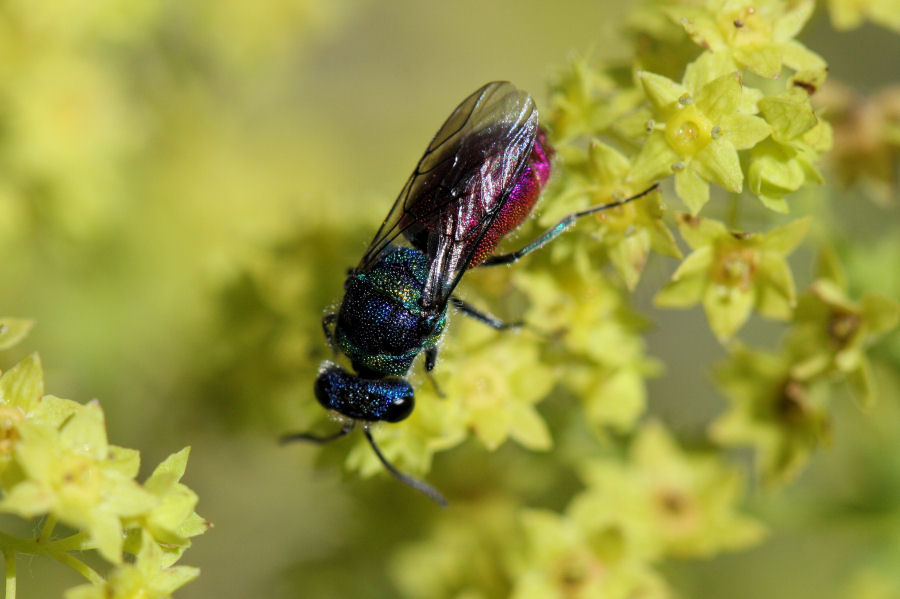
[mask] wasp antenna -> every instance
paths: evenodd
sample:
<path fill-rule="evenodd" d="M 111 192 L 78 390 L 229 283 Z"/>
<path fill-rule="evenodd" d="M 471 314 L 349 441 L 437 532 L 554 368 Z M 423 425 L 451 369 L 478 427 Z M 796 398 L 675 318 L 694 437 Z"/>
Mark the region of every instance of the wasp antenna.
<path fill-rule="evenodd" d="M 399 481 L 428 496 L 442 507 L 447 507 L 448 503 L 442 494 L 433 487 L 422 481 L 414 478 L 399 471 L 386 460 L 376 444 L 367 425 L 363 427 L 363 431 L 368 441 L 372 447 L 376 455 L 386 469 Z"/>
<path fill-rule="evenodd" d="M 324 444 L 342 437 L 348 434 L 356 427 L 354 422 L 347 423 L 337 432 L 329 435 L 319 436 L 307 433 L 294 433 L 282 436 L 278 441 L 282 445 L 298 441 L 311 442 L 317 444 Z"/>
<path fill-rule="evenodd" d="M 591 214 L 605 210 L 621 206 L 643 197 L 655 191 L 659 188 L 659 184 L 657 183 L 642 191 L 637 194 L 626 199 L 597 206 L 592 207 L 579 212 L 574 213 L 572 216 L 572 220 Z"/>

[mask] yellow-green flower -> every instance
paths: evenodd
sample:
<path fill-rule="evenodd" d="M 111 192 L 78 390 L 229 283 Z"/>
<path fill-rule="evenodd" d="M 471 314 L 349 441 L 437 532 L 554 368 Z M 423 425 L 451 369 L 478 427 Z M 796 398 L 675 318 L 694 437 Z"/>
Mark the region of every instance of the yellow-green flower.
<path fill-rule="evenodd" d="M 680 23 L 693 40 L 703 48 L 729 56 L 738 64 L 763 77 L 778 78 L 784 64 L 796 71 L 811 70 L 822 70 L 825 66 L 825 60 L 794 39 L 808 20 L 816 6 L 814 0 L 802 0 L 794 2 L 783 0 L 707 0 L 702 7 L 685 4 L 677 4 L 666 9 L 671 18 Z"/>
<path fill-rule="evenodd" d="M 634 4 L 627 18 L 627 29 L 634 41 L 634 66 L 639 69 L 650 71 L 672 78 L 681 76 L 685 65 L 691 62 L 697 55 L 696 44 L 685 33 L 682 25 L 673 21 L 660 7 L 672 3 L 664 1 L 659 3 Z"/>
<path fill-rule="evenodd" d="M 647 563 L 627 554 L 622 544 L 621 533 L 612 521 L 609 527 L 591 526 L 580 520 L 577 515 L 559 515 L 550 510 L 524 510 L 521 516 L 524 540 L 514 571 L 515 584 L 511 594 L 512 599 L 591 599 L 599 597 L 614 599 L 664 599 L 672 595 L 662 579 Z"/>
<path fill-rule="evenodd" d="M 821 110 L 834 129 L 834 144 L 826 158 L 844 185 L 858 185 L 870 196 L 882 205 L 888 205 L 896 199 L 898 186 L 895 170 L 900 158 L 900 85 L 889 85 L 870 96 L 864 96 L 840 84 L 829 81 L 813 99 L 817 109 Z"/>
<path fill-rule="evenodd" d="M 900 8 L 895 0 L 828 0 L 828 7 L 832 25 L 837 29 L 843 30 L 857 28 L 867 19 L 891 29 L 896 32 L 900 32 Z"/>
<path fill-rule="evenodd" d="M 786 258 L 802 240 L 809 225 L 809 218 L 799 219 L 766 233 L 730 233 L 721 222 L 682 214 L 678 217 L 680 234 L 694 251 L 685 259 L 673 275 L 671 281 L 656 295 L 655 302 L 663 307 L 687 307 L 701 301 L 713 331 L 721 341 L 729 339 L 746 321 L 754 307 L 764 316 L 776 319 L 789 319 L 795 304 L 795 286 Z"/>
<path fill-rule="evenodd" d="M 534 406 L 552 390 L 559 374 L 541 360 L 539 350 L 540 338 L 526 331 L 500 333 L 476 322 L 466 323 L 465 327 L 460 326 L 461 318 L 457 318 L 455 326 L 460 337 L 455 346 L 461 350 L 447 353 L 454 366 L 453 376 L 441 378 L 446 381 L 446 393 L 459 406 L 466 427 L 490 450 L 494 450 L 509 437 L 528 448 L 538 450 L 548 450 L 552 444 L 549 430 Z"/>
<path fill-rule="evenodd" d="M 0 481 L 4 490 L 8 490 L 23 479 L 23 473 L 17 468 L 7 472 L 7 467 L 14 458 L 14 450 L 22 436 L 20 427 L 26 422 L 55 431 L 64 421 L 82 408 L 81 404 L 49 395 L 44 395 L 43 373 L 39 356 L 33 354 L 0 376 L 0 476 Z"/>
<path fill-rule="evenodd" d="M 726 465 L 714 455 L 690 454 L 681 449 L 665 429 L 659 423 L 651 423 L 641 430 L 630 451 L 630 455 L 652 506 L 651 512 L 654 528 L 660 536 L 665 553 L 678 558 L 708 557 L 724 550 L 734 550 L 753 545 L 762 538 L 763 528 L 758 522 L 738 512 L 736 508 L 742 497 L 744 484 L 739 471 Z M 603 492 L 599 486 L 594 492 Z"/>
<path fill-rule="evenodd" d="M 144 532 L 141 538 L 139 551 L 133 564 L 124 564 L 117 567 L 109 574 L 107 580 L 101 583 L 81 585 L 70 589 L 65 593 L 65 599 L 169 599 L 176 590 L 199 576 L 199 568 L 184 566 L 170 566 L 166 554 L 148 532 Z"/>
<path fill-rule="evenodd" d="M 788 338 L 788 348 L 801 357 L 794 369 L 795 374 L 804 379 L 822 376 L 837 375 L 846 376 L 864 405 L 871 404 L 873 396 L 870 368 L 865 350 L 880 337 L 895 327 L 900 319 L 900 303 L 880 294 L 873 293 L 865 294 L 858 303 L 850 300 L 836 281 L 824 278 L 815 282 L 799 300 L 796 312 L 796 322 Z"/>
<path fill-rule="evenodd" d="M 508 595 L 510 583 L 507 567 L 510 558 L 507 554 L 517 551 L 517 529 L 521 527 L 516 520 L 517 506 L 511 499 L 487 497 L 472 503 L 454 503 L 453 509 L 443 512 L 433 525 L 426 538 L 405 545 L 393 554 L 390 565 L 390 574 L 405 598 L 416 599 L 486 599 Z"/>
<path fill-rule="evenodd" d="M 593 66 L 586 57 L 574 57 L 562 70 L 558 71 L 550 87 L 550 97 L 551 111 L 546 121 L 552 133 L 553 140 L 556 144 L 587 135 L 596 135 L 607 130 L 620 117 L 639 103 L 641 99 L 639 90 L 633 89 L 624 90 L 616 84 L 615 80 L 599 68 Z"/>
<path fill-rule="evenodd" d="M 603 529 L 616 530 L 621 553 L 654 561 L 665 555 L 676 557 L 706 557 L 722 551 L 746 547 L 760 541 L 763 531 L 760 524 L 737 511 L 743 490 L 740 473 L 711 456 L 689 454 L 680 448 L 661 425 L 652 423 L 640 429 L 629 451 L 627 460 L 621 463 L 607 458 L 589 460 L 581 471 L 588 489 L 573 501 L 567 513 L 587 530 Z"/>
<path fill-rule="evenodd" d="M 821 154 L 831 148 L 832 142 L 831 129 L 827 122 L 819 120 L 813 111 L 808 93 L 804 88 L 792 85 L 786 92 L 765 97 L 759 101 L 760 112 L 772 128 L 772 136 L 751 149 L 749 166 L 747 172 L 749 187 L 767 207 L 777 212 L 784 213 L 789 211 L 784 196 L 799 189 L 807 183 L 822 183 L 823 179 L 815 165 Z"/>
<path fill-rule="evenodd" d="M 21 438 L 14 446 L 15 458 L 25 478 L 10 488 L 0 503 L 0 511 L 11 512 L 26 518 L 49 514 L 74 527 L 86 531 L 100 553 L 111 562 L 120 563 L 122 558 L 123 538 L 122 518 L 132 518 L 148 511 L 159 501 L 134 481 L 138 465 L 136 457 L 107 444 L 103 414 L 98 403 L 92 402 L 81 407 L 67 419 L 60 430 L 35 422 L 24 422 L 17 428 Z"/>
<path fill-rule="evenodd" d="M 85 405 L 44 394 L 43 372 L 38 354 L 33 354 L 0 376 L 0 486 L 3 492 L 0 511 L 28 518 L 48 516 L 40 540 L 52 542 L 53 529 L 57 520 L 79 531 L 77 550 L 95 549 L 108 561 L 121 565 L 124 551 L 138 555 L 137 564 L 124 566 L 113 571 L 107 584 L 87 585 L 71 591 L 73 597 L 167 597 L 166 584 L 173 590 L 197 574 L 190 569 L 167 569 L 152 588 L 134 585 L 144 574 L 141 560 L 150 556 L 165 567 L 172 565 L 190 544 L 189 538 L 205 531 L 209 525 L 193 511 L 197 496 L 178 482 L 186 466 L 187 449 L 172 456 L 156 469 L 144 488 L 135 481 L 141 463 L 138 451 L 110 445 L 107 440 L 103 413 L 97 401 Z M 68 565 L 90 572 L 79 559 L 69 555 Z M 49 551 L 48 556 L 64 559 Z"/>
<path fill-rule="evenodd" d="M 880 294 L 895 300 L 900 297 L 900 247 L 895 236 L 888 234 L 867 243 L 842 248 L 841 257 L 845 262 L 847 278 L 842 270 L 837 270 L 833 267 L 828 271 L 819 273 L 819 278 L 826 278 L 831 280 L 842 290 L 850 289 L 859 290 L 877 289 Z M 883 352 L 893 364 L 900 366 L 900 334 L 895 333 L 887 336 L 879 345 Z M 844 279 L 849 278 L 849 283 Z"/>
<path fill-rule="evenodd" d="M 531 303 L 525 318 L 526 322 L 553 337 L 543 340 L 546 351 L 543 360 L 555 362 L 561 373 L 559 381 L 576 393 L 583 406 L 588 422 L 599 432 L 609 426 L 619 430 L 628 430 L 644 412 L 646 401 L 645 379 L 658 373 L 659 365 L 647 357 L 643 340 L 639 333 L 644 325 L 627 307 L 621 292 L 596 273 L 584 251 L 579 246 L 569 258 L 548 268 L 521 270 L 514 275 L 515 286 L 526 294 Z"/>
<path fill-rule="evenodd" d="M 144 489 L 157 498 L 158 502 L 136 521 L 151 535 L 154 541 L 164 546 L 167 554 L 165 566 L 172 565 L 191 544 L 190 538 L 205 532 L 212 525 L 194 511 L 198 501 L 197 494 L 179 481 L 185 473 L 190 448 L 185 448 L 160 463 L 143 485 Z"/>
<path fill-rule="evenodd" d="M 717 381 L 730 403 L 730 409 L 711 424 L 710 434 L 715 441 L 726 446 L 750 446 L 758 452 L 757 467 L 767 482 L 773 483 L 788 480 L 797 474 L 817 446 L 830 438 L 831 423 L 827 407 L 828 395 L 826 385 L 820 381 L 801 380 L 792 373 L 794 364 L 790 355 L 751 350 L 738 345 L 732 348 L 730 357 L 717 371 Z"/>
<path fill-rule="evenodd" d="M 697 214 L 709 198 L 709 183 L 713 182 L 731 192 L 738 193 L 742 190 L 744 178 L 737 151 L 751 148 L 770 134 L 772 128 L 763 120 L 755 115 L 759 93 L 743 87 L 740 73 L 730 69 L 727 64 L 708 51 L 688 66 L 681 84 L 659 75 L 642 71 L 637 75 L 652 106 L 653 119 L 646 126 L 650 132 L 642 149 L 635 159 L 629 181 L 654 181 L 674 173 L 676 193 L 687 205 L 692 214 Z"/>
<path fill-rule="evenodd" d="M 567 174 L 558 195 L 547 201 L 538 222 L 542 226 L 552 226 L 567 214 L 593 206 L 605 204 L 630 197 L 646 189 L 647 184 L 639 182 L 625 183 L 631 167 L 630 161 L 620 152 L 596 139 L 592 139 L 587 152 L 568 146 L 559 149 L 558 165 Z M 619 207 L 599 212 L 594 216 L 601 226 L 596 227 L 598 235 L 590 240 L 591 245 L 602 247 L 628 287 L 633 290 L 639 279 L 651 249 L 663 255 L 681 259 L 681 254 L 671 232 L 662 220 L 665 207 L 658 193 L 654 193 Z"/>

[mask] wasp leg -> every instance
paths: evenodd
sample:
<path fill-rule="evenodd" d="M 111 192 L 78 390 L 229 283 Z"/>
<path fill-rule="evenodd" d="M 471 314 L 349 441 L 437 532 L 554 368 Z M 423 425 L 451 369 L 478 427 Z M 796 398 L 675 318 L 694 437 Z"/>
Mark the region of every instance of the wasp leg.
<path fill-rule="evenodd" d="M 446 507 L 448 503 L 441 493 L 434 488 L 423 481 L 414 478 L 399 471 L 387 461 L 376 444 L 372 436 L 368 424 L 363 424 L 363 431 L 368 441 L 372 447 L 376 455 L 386 469 L 399 481 L 426 495 L 441 506 Z"/>
<path fill-rule="evenodd" d="M 445 398 L 446 396 L 438 384 L 432 372 L 436 364 L 437 354 L 438 352 L 437 347 L 430 347 L 425 352 L 425 369 L 426 375 L 440 398 Z"/>
<path fill-rule="evenodd" d="M 554 239 L 564 232 L 579 218 L 623 205 L 645 196 L 658 188 L 657 184 L 636 195 L 620 201 L 597 206 L 581 211 L 570 214 L 562 219 L 554 226 L 546 231 L 536 239 L 519 250 L 512 252 L 489 257 L 478 266 L 490 266 L 514 263 L 524 256 L 541 247 Z"/>
<path fill-rule="evenodd" d="M 333 331 L 332 326 L 335 322 L 337 318 L 337 314 L 333 313 L 328 313 L 322 318 L 321 325 L 326 339 L 330 347 L 334 350 Z"/>
<path fill-rule="evenodd" d="M 450 299 L 451 303 L 459 310 L 470 317 L 497 330 L 504 330 L 521 327 L 524 323 L 520 321 L 509 323 L 502 321 L 490 314 L 482 312 L 459 298 L 452 296 Z"/>
<path fill-rule="evenodd" d="M 429 347 L 425 352 L 425 368 L 426 372 L 430 373 L 434 368 L 436 364 L 437 355 L 438 351 L 436 347 Z"/>
<path fill-rule="evenodd" d="M 282 445 L 298 441 L 311 442 L 317 444 L 324 444 L 342 437 L 350 433 L 355 428 L 355 422 L 348 422 L 340 430 L 335 433 L 329 435 L 319 436 L 307 433 L 294 433 L 282 436 L 279 441 Z"/>

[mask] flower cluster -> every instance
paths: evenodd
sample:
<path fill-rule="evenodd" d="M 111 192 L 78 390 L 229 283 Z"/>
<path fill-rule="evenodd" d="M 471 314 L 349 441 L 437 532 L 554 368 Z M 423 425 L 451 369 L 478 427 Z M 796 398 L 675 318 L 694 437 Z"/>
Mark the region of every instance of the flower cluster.
<path fill-rule="evenodd" d="M 491 588 L 508 588 L 511 598 L 557 597 L 670 598 L 671 590 L 654 566 L 664 560 L 706 557 L 727 550 L 736 550 L 758 542 L 765 532 L 757 521 L 736 511 L 743 483 L 738 470 L 722 464 L 715 456 L 683 451 L 661 425 L 654 422 L 640 427 L 625 457 L 611 455 L 583 460 L 579 469 L 585 486 L 560 514 L 547 509 L 515 507 L 506 500 L 495 499 L 461 507 L 459 512 L 440 522 L 428 541 L 412 544 L 400 550 L 393 560 L 393 576 L 408 597 L 453 597 L 464 591 L 480 596 Z M 464 580 L 449 574 L 459 569 L 469 573 Z"/>
<path fill-rule="evenodd" d="M 700 6 L 664 3 L 655 10 L 668 18 L 668 25 L 649 18 L 650 9 L 644 9 L 640 33 L 654 36 L 660 47 L 641 53 L 639 69 L 632 66 L 632 85 L 621 80 L 622 67 L 592 68 L 579 58 L 559 74 L 551 90 L 553 110 L 549 124 L 556 137 L 561 165 L 569 174 L 550 191 L 553 206 L 541 220 L 545 224 L 563 211 L 623 199 L 672 176 L 676 194 L 695 217 L 710 200 L 711 184 L 737 195 L 747 188 L 769 209 L 785 214 L 790 209 L 785 196 L 823 180 L 815 163 L 831 146 L 831 128 L 813 109 L 809 96 L 825 81 L 825 62 L 794 38 L 811 14 L 814 3 L 710 1 Z M 635 287 L 651 249 L 664 256 L 682 257 L 664 221 L 666 203 L 650 199 L 600 215 L 602 242 L 629 288 Z M 682 56 L 677 27 L 703 48 L 699 56 L 680 65 L 679 79 L 672 79 L 673 65 L 656 60 L 651 53 Z M 588 153 L 571 143 L 588 139 Z M 651 71 L 658 64 L 667 74 Z M 766 80 L 782 78 L 784 85 Z"/>
<path fill-rule="evenodd" d="M 45 393 L 40 359 L 35 353 L 0 376 L 0 486 L 3 490 L 0 511 L 29 519 L 44 518 L 43 529 L 37 539 L 17 539 L 3 534 L 2 548 L 7 560 L 7 577 L 15 575 L 15 553 L 49 556 L 85 575 L 90 583 L 68 590 L 67 599 L 120 598 L 143 596 L 164 598 L 200 574 L 196 568 L 175 565 L 194 537 L 206 531 L 210 525 L 194 511 L 198 498 L 189 488 L 179 482 L 185 471 L 189 450 L 185 449 L 164 460 L 143 484 L 135 481 L 141 460 L 138 451 L 108 444 L 103 412 L 97 401 L 82 404 Z M 114 567 L 105 578 L 70 552 L 95 550 Z M 76 530 L 75 534 L 58 539 L 54 533 L 57 523 Z M 21 327 L 21 321 L 3 319 L 3 327 Z M 127 562 L 125 554 L 135 557 Z"/>
<path fill-rule="evenodd" d="M 900 85 L 889 85 L 868 98 L 841 84 L 828 82 L 814 100 L 817 107 L 834 126 L 834 148 L 826 157 L 843 185 L 860 187 L 877 202 L 886 207 L 897 197 L 897 182 L 894 170 L 900 155 Z"/>
<path fill-rule="evenodd" d="M 711 434 L 719 442 L 728 446 L 751 446 L 760 454 L 759 468 L 767 480 L 775 482 L 792 478 L 805 464 L 814 448 L 830 437 L 831 423 L 829 405 L 836 384 L 847 383 L 864 407 L 874 403 L 872 376 L 866 349 L 900 322 L 900 303 L 878 293 L 865 293 L 859 302 L 847 298 L 843 277 L 826 255 L 822 274 L 799 299 L 793 322 L 779 352 L 773 353 L 735 346 L 718 373 L 719 384 L 731 403 L 730 409 L 712 424 Z"/>
<path fill-rule="evenodd" d="M 794 281 L 786 258 L 801 242 L 809 223 L 808 219 L 800 219 L 764 234 L 729 232 L 721 222 L 683 214 L 678 217 L 679 229 L 684 240 L 694 250 L 681 264 L 672 276 L 671 281 L 660 291 L 655 300 L 658 305 L 668 307 L 687 307 L 701 301 L 713 332 L 721 340 L 727 340 L 745 323 L 754 307 L 763 315 L 772 318 L 786 320 L 790 318 L 796 302 Z"/>
<path fill-rule="evenodd" d="M 180 172 L 182 144 L 193 144 L 181 134 L 210 139 L 221 135 L 222 114 L 217 125 L 199 120 L 190 128 L 177 125 L 185 115 L 165 102 L 189 108 L 191 116 L 221 109 L 218 92 L 206 97 L 203 80 L 225 69 L 238 87 L 266 67 L 275 71 L 281 57 L 291 56 L 330 31 L 351 2 L 337 4 L 312 0 L 296 0 L 263 6 L 249 6 L 239 1 L 220 2 L 213 11 L 201 2 L 168 6 L 147 0 L 99 1 L 86 8 L 70 1 L 51 9 L 26 2 L 12 3 L 0 16 L 0 79 L 0 101 L 4 131 L 2 166 L 5 176 L 0 186 L 0 230 L 14 239 L 29 231 L 46 231 L 83 242 L 127 224 L 128 209 L 141 206 L 134 198 L 151 191 L 133 167 L 137 159 L 153 160 L 152 144 L 170 143 L 168 157 L 157 165 L 163 180 Z M 163 36 L 190 58 L 187 62 L 156 51 Z M 208 175 L 196 171 L 192 173 L 213 183 L 228 166 Z M 208 157 L 208 161 L 231 160 L 231 168 L 247 159 L 243 157 Z"/>
<path fill-rule="evenodd" d="M 898 15 L 897 6 L 890 0 L 829 0 L 827 3 L 832 24 L 837 29 L 841 30 L 852 29 L 858 27 L 868 20 L 900 33 L 900 15 Z"/>

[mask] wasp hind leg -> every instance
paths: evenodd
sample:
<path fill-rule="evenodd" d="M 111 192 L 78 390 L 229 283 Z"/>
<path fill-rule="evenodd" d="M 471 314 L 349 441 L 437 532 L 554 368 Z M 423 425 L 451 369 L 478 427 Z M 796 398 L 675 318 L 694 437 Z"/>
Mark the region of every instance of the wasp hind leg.
<path fill-rule="evenodd" d="M 554 239 L 567 230 L 579 218 L 624 205 L 647 195 L 658 188 L 658 185 L 654 185 L 636 195 L 623 200 L 593 207 L 567 215 L 551 228 L 546 231 L 533 241 L 517 251 L 489 257 L 478 266 L 493 266 L 514 263 L 526 255 L 540 248 Z"/>

